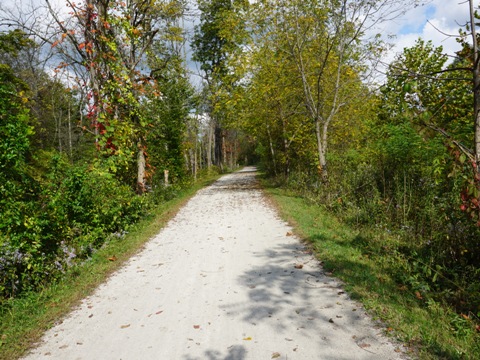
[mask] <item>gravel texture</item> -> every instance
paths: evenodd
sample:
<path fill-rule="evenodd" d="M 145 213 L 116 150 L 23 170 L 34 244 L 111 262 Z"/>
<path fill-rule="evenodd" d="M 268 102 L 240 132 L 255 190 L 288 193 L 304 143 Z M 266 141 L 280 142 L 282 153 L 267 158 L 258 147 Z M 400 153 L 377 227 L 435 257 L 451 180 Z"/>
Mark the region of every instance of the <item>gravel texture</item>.
<path fill-rule="evenodd" d="M 185 359 L 230 360 L 257 359 L 336 359 L 405 359 L 402 349 L 383 336 L 383 328 L 369 318 L 359 304 L 349 299 L 338 280 L 326 275 L 319 264 L 292 233 L 291 229 L 267 203 L 255 180 L 255 168 L 250 167 L 223 177 L 211 186 L 199 191 L 165 228 L 120 270 L 114 274 L 66 318 L 46 333 L 41 342 L 25 359 Z"/>

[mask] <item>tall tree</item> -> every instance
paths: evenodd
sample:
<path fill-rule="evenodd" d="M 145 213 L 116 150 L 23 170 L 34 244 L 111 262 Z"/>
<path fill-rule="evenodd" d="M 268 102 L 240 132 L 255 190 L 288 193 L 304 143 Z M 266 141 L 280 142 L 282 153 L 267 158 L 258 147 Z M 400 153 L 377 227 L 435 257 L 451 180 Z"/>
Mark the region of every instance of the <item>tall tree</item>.
<path fill-rule="evenodd" d="M 208 95 L 207 100 L 209 117 L 212 122 L 212 128 L 213 142 L 213 154 L 215 166 L 223 166 L 226 150 L 224 126 L 224 115 L 222 97 L 237 80 L 235 61 L 241 49 L 241 45 L 245 42 L 246 34 L 244 12 L 248 6 L 248 2 L 243 0 L 199 0 L 198 5 L 201 12 L 200 23 L 195 29 L 193 43 L 194 53 L 193 60 L 200 62 L 206 84 Z"/>
<path fill-rule="evenodd" d="M 67 54 L 70 62 L 83 65 L 87 73 L 90 91 L 88 95 L 89 105 L 88 117 L 95 133 L 97 146 L 102 152 L 112 171 L 116 172 L 120 166 L 123 172 L 127 171 L 133 159 L 137 159 L 137 188 L 140 193 L 144 191 L 145 185 L 144 167 L 145 161 L 145 135 L 148 122 L 143 113 L 141 103 L 147 84 L 154 80 L 154 74 L 162 69 L 150 69 L 146 63 L 146 56 L 155 40 L 165 34 L 167 28 L 171 28 L 172 20 L 181 15 L 184 4 L 178 1 L 136 0 L 123 1 L 103 0 L 86 0 L 82 3 L 77 4 L 69 0 L 66 2 L 72 11 L 73 17 L 66 22 L 58 17 L 51 6 L 49 0 L 46 1 L 60 30 L 60 36 L 52 46 L 73 45 L 73 53 L 63 46 L 63 53 Z"/>
<path fill-rule="evenodd" d="M 339 117 L 340 112 L 354 97 L 351 92 L 360 75 L 366 75 L 366 65 L 373 57 L 377 57 L 384 48 L 378 37 L 366 38 L 366 32 L 373 29 L 380 23 L 395 17 L 404 12 L 408 4 L 417 3 L 413 1 L 404 1 L 400 2 L 391 0 L 363 1 L 340 0 L 328 1 L 309 0 L 309 1 L 286 0 L 282 1 L 266 1 L 257 3 L 258 10 L 270 13 L 261 24 L 270 22 L 274 24 L 268 37 L 277 37 L 280 51 L 295 65 L 293 72 L 300 82 L 303 94 L 303 102 L 309 118 L 314 127 L 317 150 L 317 163 L 319 180 L 328 183 L 328 152 L 330 127 L 333 121 L 342 121 Z"/>

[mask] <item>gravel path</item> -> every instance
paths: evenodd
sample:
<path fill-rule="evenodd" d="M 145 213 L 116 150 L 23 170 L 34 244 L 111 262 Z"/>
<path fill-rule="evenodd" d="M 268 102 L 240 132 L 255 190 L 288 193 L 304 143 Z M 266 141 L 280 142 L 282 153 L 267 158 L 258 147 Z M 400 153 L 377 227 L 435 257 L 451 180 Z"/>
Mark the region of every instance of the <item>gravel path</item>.
<path fill-rule="evenodd" d="M 382 335 L 381 327 L 371 321 L 359 304 L 349 299 L 336 279 L 326 276 L 319 265 L 292 234 L 289 226 L 282 221 L 265 201 L 260 190 L 255 185 L 254 167 L 225 176 L 211 186 L 200 191 L 140 253 L 133 258 L 65 319 L 45 334 L 42 342 L 25 359 L 110 359 L 201 360 L 322 359 L 401 359 L 405 356 Z"/>

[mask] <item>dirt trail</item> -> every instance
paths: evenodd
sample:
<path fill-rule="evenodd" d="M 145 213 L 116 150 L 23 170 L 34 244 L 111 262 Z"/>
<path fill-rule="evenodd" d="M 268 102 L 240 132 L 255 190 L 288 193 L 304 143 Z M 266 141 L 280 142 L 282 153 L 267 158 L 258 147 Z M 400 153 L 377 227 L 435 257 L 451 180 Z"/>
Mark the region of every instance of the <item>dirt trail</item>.
<path fill-rule="evenodd" d="M 256 188 L 254 168 L 246 168 L 242 171 L 225 176 L 211 186 L 200 191 L 155 238 L 146 245 L 144 250 L 134 257 L 65 319 L 45 334 L 41 344 L 25 359 L 136 359 L 183 360 L 204 359 L 212 360 L 275 359 L 336 359 L 402 359 L 402 355 L 381 333 L 382 329 L 371 321 L 360 306 L 349 299 L 336 279 L 324 275 L 321 268 L 294 236 L 289 236 L 291 230 L 265 202 L 260 190 Z M 296 269 L 294 264 L 303 264 L 303 268 Z"/>

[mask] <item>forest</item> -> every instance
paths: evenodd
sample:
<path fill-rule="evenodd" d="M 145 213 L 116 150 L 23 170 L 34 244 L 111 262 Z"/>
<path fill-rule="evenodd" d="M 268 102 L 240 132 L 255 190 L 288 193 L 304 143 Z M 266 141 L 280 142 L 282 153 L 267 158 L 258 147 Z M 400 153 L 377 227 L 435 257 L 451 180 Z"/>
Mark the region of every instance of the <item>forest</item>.
<path fill-rule="evenodd" d="M 451 308 L 476 331 L 480 331 L 480 98 L 479 7 L 471 0 L 455 6 L 470 7 L 470 21 L 458 30 L 459 50 L 454 57 L 422 38 L 384 67 L 380 61 L 391 45 L 375 32 L 377 26 L 403 14 L 409 8 L 423 5 L 420 0 L 198 0 L 196 7 L 186 0 L 66 0 L 67 10 L 51 0 L 43 0 L 20 9 L 0 4 L 0 308 L 29 292 L 37 292 L 83 262 L 107 242 L 121 240 L 132 225 L 144 217 L 158 204 L 176 196 L 176 192 L 209 172 L 226 172 L 242 165 L 257 164 L 272 184 L 292 191 L 358 229 L 373 229 L 395 240 L 363 243 L 373 254 L 392 253 L 396 261 L 395 280 L 429 306 L 434 303 Z M 192 61 L 199 65 L 200 86 L 192 81 Z M 187 28 L 193 18 L 197 19 L 193 29 Z"/>

